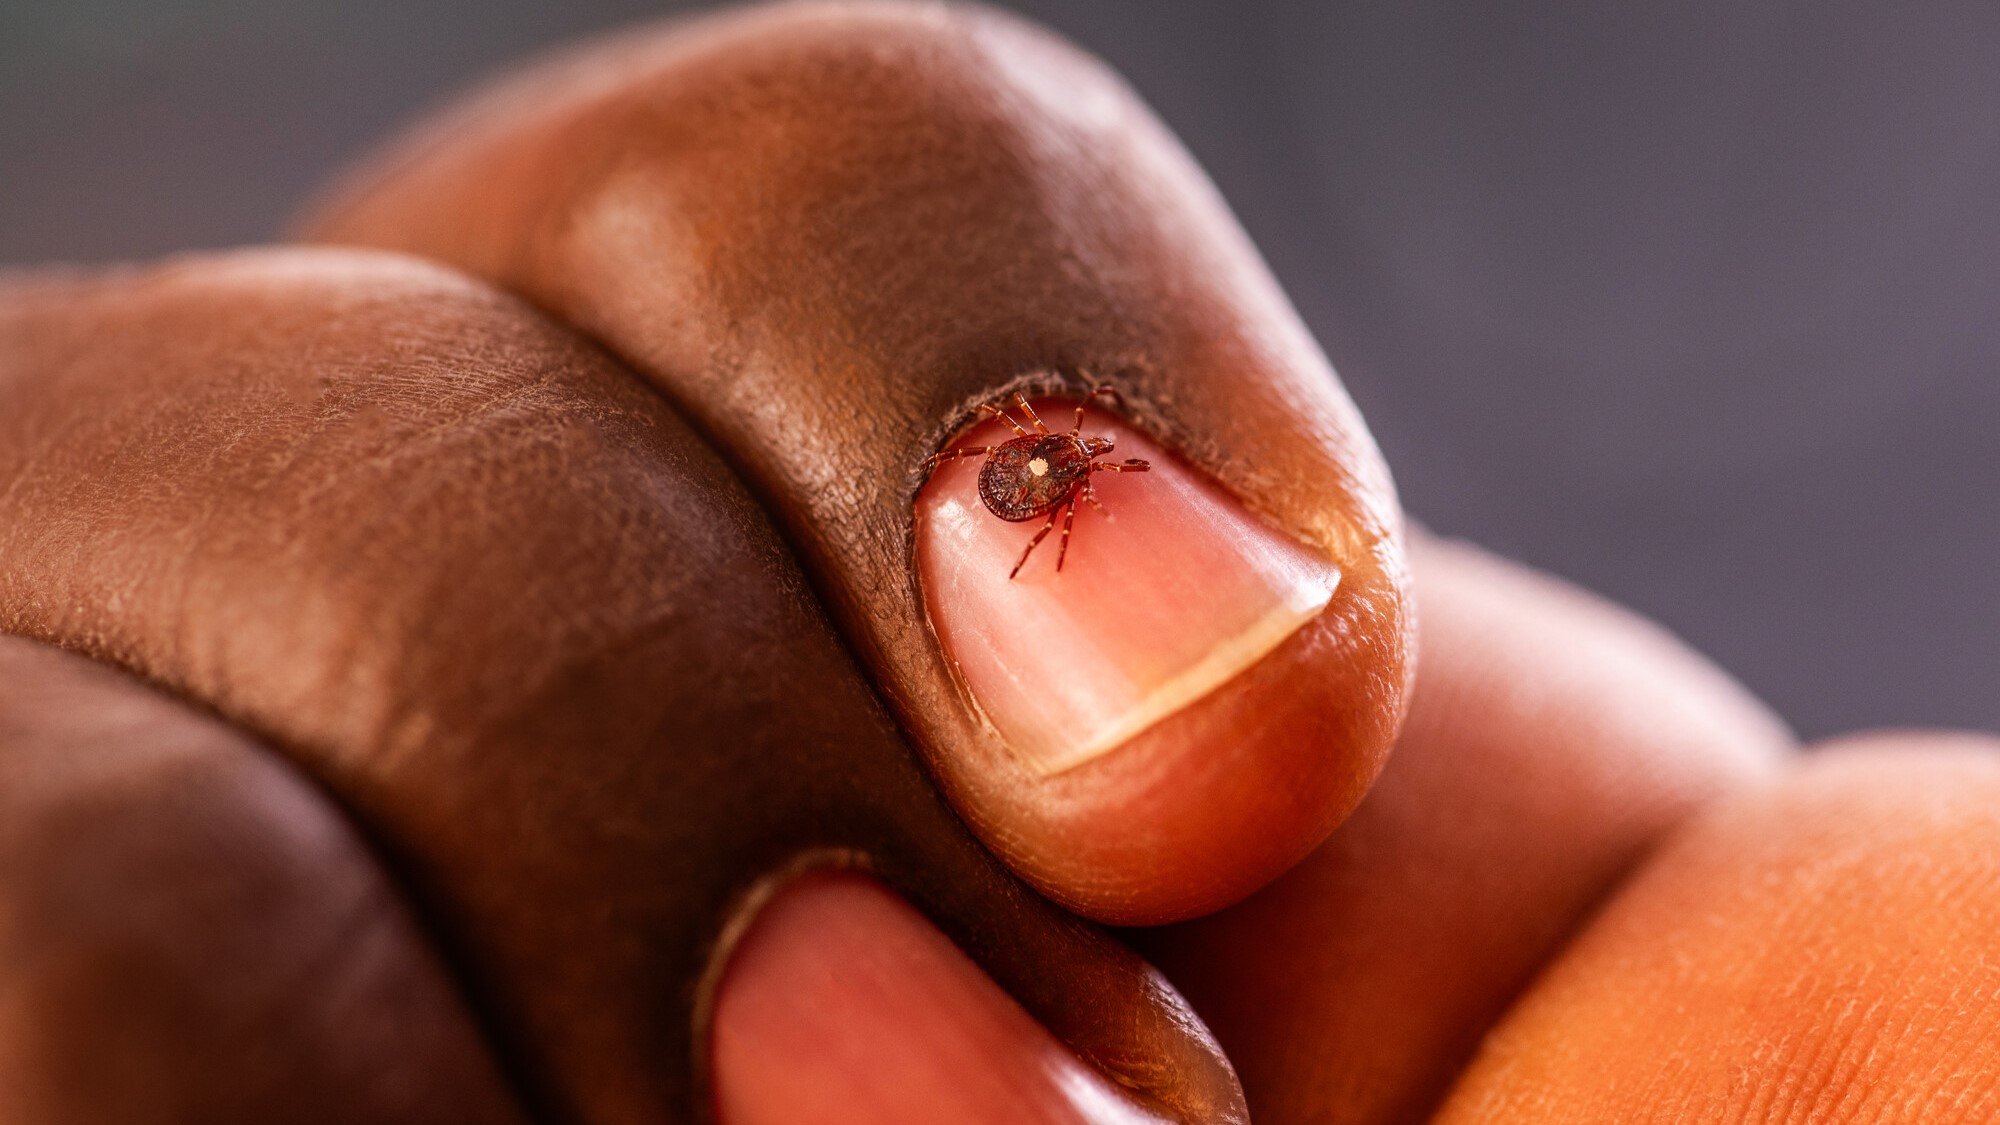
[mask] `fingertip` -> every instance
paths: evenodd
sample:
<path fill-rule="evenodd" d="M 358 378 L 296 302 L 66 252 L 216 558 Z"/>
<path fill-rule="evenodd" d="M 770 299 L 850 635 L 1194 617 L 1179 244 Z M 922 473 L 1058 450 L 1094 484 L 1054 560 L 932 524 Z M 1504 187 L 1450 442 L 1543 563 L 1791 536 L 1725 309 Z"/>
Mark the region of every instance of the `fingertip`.
<path fill-rule="evenodd" d="M 1266 883 L 1316 845 L 1355 806 L 1387 754 L 1399 709 L 1403 659 L 1399 592 L 1371 556 L 1345 560 L 1280 530 L 1131 422 L 1092 411 L 1082 429 L 1152 470 L 1143 476 L 1104 472 L 1091 481 L 1096 502 L 1012 523 L 985 501 L 1000 456 L 953 459 L 932 474 L 916 501 L 916 559 L 928 617 L 967 707 L 985 721 L 998 752 L 967 745 L 946 766 L 1001 809 L 990 834 L 1010 860 L 1049 895 L 1086 914 L 1123 925 L 1162 922 L 1216 909 Z M 1016 437 L 994 420 L 968 431 L 954 446 L 997 450 L 1051 439 Z M 1043 415 L 1070 417 L 1070 401 L 1045 398 L 1033 404 Z"/>
<path fill-rule="evenodd" d="M 1115 438 L 1119 450 L 1143 450 L 1159 467 L 1140 483 L 1113 472 L 1101 480 L 1078 477 L 1052 510 L 1019 520 L 993 512 L 982 482 L 1006 476 L 1005 450 L 981 459 L 957 459 L 933 474 L 917 500 L 917 562 L 929 617 L 970 701 L 1029 769 L 1043 776 L 1059 774 L 1112 754 L 1207 696 L 1271 652 L 1326 608 L 1343 579 L 1338 563 L 1259 520 L 1212 481 L 1168 455 L 1153 440 L 1127 424 L 1093 417 L 1091 437 Z M 1033 446 L 1019 453 L 1028 487 L 1047 479 L 1049 459 L 1032 456 Z M 969 446 L 994 448 L 1009 435 L 990 423 L 966 436 Z M 1060 433 L 1041 440 L 1062 445 Z"/>
<path fill-rule="evenodd" d="M 1163 1121 L 1066 1049 L 917 911 L 873 879 L 849 872 L 802 876 L 764 905 L 731 954 L 718 988 L 711 1034 L 712 1084 L 719 1125 L 934 1125 L 1157 1125 Z"/>
<path fill-rule="evenodd" d="M 1792 748 L 1782 724 L 1742 688 L 1658 627 L 1572 587 L 1473 548 L 1414 535 L 1410 549 L 1426 652 L 1394 755 L 1354 815 L 1298 866 L 1236 908 L 1143 935 L 1140 946 L 1180 983 L 1231 1055 L 1259 1120 L 1421 1121 L 1430 1113 L 1489 1027 L 1562 944 L 1658 841 L 1711 802 L 1778 776 Z"/>
<path fill-rule="evenodd" d="M 1410 641 L 1394 488 L 1360 416 L 1245 236 L 1185 152 L 1104 64 L 1019 19 L 981 8 L 844 5 L 762 7 L 573 56 L 481 100 L 409 141 L 316 232 L 438 255 L 520 291 L 597 335 L 679 404 L 727 453 L 801 553 L 817 589 L 965 821 L 1046 895 L 1097 919 L 1131 922 L 1183 917 L 1238 898 L 1300 857 L 1352 807 L 1380 764 L 1402 711 Z M 1086 508 L 1066 559 L 1056 526 L 1038 555 L 981 527 L 922 562 L 910 548 L 939 528 L 912 526 L 918 477 L 953 422 L 1016 393 L 1066 395 L 1109 383 L 1116 409 L 1158 447 L 1131 442 L 1097 484 L 1138 497 L 1113 524 Z M 1041 667 L 1037 646 L 994 658 L 976 704 L 963 689 L 992 636 L 962 627 L 947 658 L 935 634 L 954 625 L 944 602 L 1007 611 L 1058 579 L 1066 590 L 1103 583 L 1102 613 L 1185 608 L 1127 636 L 1033 635 L 1077 658 Z M 1125 536 L 1168 581 L 1129 598 L 1118 589 L 1142 569 L 1091 567 L 1087 556 Z M 1198 516 L 1226 529 L 1196 542 L 1172 533 Z M 1081 658 L 1099 641 L 1124 647 L 1103 663 Z"/>

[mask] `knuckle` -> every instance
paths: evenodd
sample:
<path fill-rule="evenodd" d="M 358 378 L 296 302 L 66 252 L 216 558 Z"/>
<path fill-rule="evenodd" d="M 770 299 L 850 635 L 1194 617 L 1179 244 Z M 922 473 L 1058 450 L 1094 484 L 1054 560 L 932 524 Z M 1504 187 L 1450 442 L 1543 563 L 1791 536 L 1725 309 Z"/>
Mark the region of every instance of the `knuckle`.
<path fill-rule="evenodd" d="M 0 525 L 0 625 L 33 636 L 61 637 L 97 614 L 93 645 L 157 677 L 276 725 L 285 716 L 315 745 L 407 746 L 476 701 L 431 699 L 426 685 L 475 679 L 525 695 L 678 618 L 706 580 L 727 586 L 728 556 L 755 519 L 676 417 L 606 356 L 512 300 L 444 271 L 388 255 L 314 252 L 232 254 L 107 283 L 85 312 L 50 337 L 92 337 L 56 365 L 31 339 L 17 365 L 62 376 L 13 386 L 15 400 L 68 435 L 58 451 L 0 446 L 0 481 L 12 480 Z M 245 676 L 283 654 L 284 677 Z M 150 355 L 142 375 L 129 371 L 133 346 Z M 150 642 L 164 633 L 185 638 L 172 648 Z"/>

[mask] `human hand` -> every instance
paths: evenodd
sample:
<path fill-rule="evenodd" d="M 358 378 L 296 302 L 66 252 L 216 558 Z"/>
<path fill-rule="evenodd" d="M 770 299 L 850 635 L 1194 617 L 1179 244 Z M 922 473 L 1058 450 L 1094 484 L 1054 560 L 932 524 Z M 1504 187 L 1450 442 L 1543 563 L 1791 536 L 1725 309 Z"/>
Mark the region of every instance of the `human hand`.
<path fill-rule="evenodd" d="M 506 1120 L 513 1099 L 563 1120 L 653 1120 L 691 1113 L 710 1013 L 726 1120 L 1071 1119 L 1149 1111 L 1214 1121 L 1240 1114 L 1232 1079 L 1173 991 L 1103 934 L 1076 925 L 1007 878 L 933 798 L 902 746 L 899 725 L 983 844 L 1057 902 L 1109 922 L 1165 922 L 1234 901 L 1306 854 L 1361 798 L 1401 711 L 1407 594 L 1392 499 L 1367 437 L 1289 312 L 1180 155 L 1101 71 L 1003 20 L 776 9 L 606 46 L 488 97 L 327 210 L 319 235 L 418 251 L 502 283 L 604 341 L 633 372 L 504 297 L 401 259 L 299 251 L 194 263 L 132 279 L 22 283 L 9 303 L 7 628 L 107 656 L 203 704 L 293 757 L 354 816 L 386 872 L 287 774 L 178 799 L 122 863 L 249 801 L 249 840 L 310 819 L 312 840 L 252 849 L 299 866 L 260 873 L 231 848 L 194 854 L 162 890 L 212 868 L 297 904 L 280 942 L 243 906 L 146 924 L 210 952 L 227 936 L 271 966 L 255 999 L 224 998 L 194 969 L 174 1003 L 211 1003 L 229 1028 L 256 1011 L 334 1008 L 340 1020 L 268 1020 L 264 1073 L 197 1040 L 151 1091 L 269 1120 L 268 1095 L 337 1119 Z M 1239 908 L 1137 937 L 1217 1024 L 1266 1121 L 1421 1114 L 1520 986 L 1653 843 L 1710 798 L 1778 771 L 1783 731 L 1715 672 L 1616 613 L 1452 547 L 1417 552 L 1429 650 L 1409 727 L 1380 793 L 1306 863 Z M 1007 557 L 1034 528 L 967 522 L 970 466 L 948 466 L 920 496 L 922 459 L 1000 391 L 1055 395 L 1109 365 L 1126 400 L 1119 455 L 1151 439 L 1159 478 L 1119 482 L 1115 525 L 1084 517 L 1063 578 L 948 570 L 983 551 Z M 1043 700 L 1096 648 L 1136 685 L 1110 714 L 1072 706 L 1059 732 L 1178 703 L 1129 741 L 1053 738 L 1005 682 L 965 667 L 1021 599 L 1064 600 L 1077 631 L 1034 636 L 1066 658 L 1024 698 Z M 810 881 L 759 914 L 759 889 L 801 855 L 867 869 L 918 904 L 1046 1027 L 1114 1081 L 1076 1065 L 893 900 L 852 879 Z M 1279 576 L 1182 611 L 1157 635 L 1091 632 L 1179 584 L 1230 577 L 1229 549 Z M 891 973 L 829 1017 L 799 991 L 872 946 L 934 967 L 904 996 Z M 1315 579 L 1284 563 L 1304 543 L 1340 568 L 1332 598 L 1262 652 L 1229 645 Z M 261 752 L 227 729 L 162 716 L 96 744 L 183 722 L 230 779 Z M 21 668 L 133 706 L 131 690 L 24 649 Z M 1146 658 L 1188 639 L 1238 660 L 1195 680 Z M 1158 543 L 1243 515 L 1248 531 L 1160 564 Z M 757 919 L 711 1005 L 730 921 Z M 375 975 L 290 958 L 365 949 Z M 722 453 L 721 461 L 632 375 L 659 387 Z M 75 745 L 74 706 L 48 718 L 50 744 Z M 322 881 L 356 888 L 345 903 L 296 899 Z M 69 1001 L 85 1025 L 124 1010 Z"/>

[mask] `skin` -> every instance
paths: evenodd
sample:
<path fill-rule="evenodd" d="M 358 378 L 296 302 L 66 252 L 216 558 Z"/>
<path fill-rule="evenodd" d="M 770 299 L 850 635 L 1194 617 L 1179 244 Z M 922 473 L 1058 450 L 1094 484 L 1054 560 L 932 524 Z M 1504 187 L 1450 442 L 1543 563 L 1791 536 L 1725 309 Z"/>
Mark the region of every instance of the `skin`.
<path fill-rule="evenodd" d="M 1418 541 L 1411 568 L 1386 476 L 1353 410 L 1198 173 L 1096 63 L 998 16 L 864 8 L 774 8 L 596 45 L 447 114 L 333 196 L 311 228 L 319 237 L 419 250 L 513 291 L 389 253 L 290 249 L 0 282 L 0 633 L 0 808 L 0 1087 L 33 1121 L 284 1120 L 308 1093 L 330 1120 L 931 1121 L 1058 1121 L 1417 1121 L 1441 1103 L 1447 1120 L 1868 1119 L 1874 1110 L 1976 1116 L 1992 1038 L 1963 999 L 1993 993 L 1992 747 L 1976 741 L 1900 760 L 1912 738 L 1885 738 L 1801 770 L 1781 726 L 1716 670 L 1630 615 L 1465 548 Z M 1037 369 L 1119 366 L 1130 420 L 1290 538 L 1341 562 L 1340 595 L 1289 644 L 1117 752 L 1052 777 L 1029 772 L 977 722 L 926 622 L 912 558 L 919 465 L 1004 390 L 1060 393 Z M 1164 966 L 1194 1004 L 1117 939 L 1049 905 L 1121 923 L 1200 919 L 1122 934 Z M 62 897 L 64 864 L 88 865 L 126 915 Z M 50 950 L 133 948 L 72 979 L 45 973 Z M 119 1068 L 106 1041 L 173 1065 Z M 348 973 L 310 955 L 374 950 Z M 1415 606 L 1428 650 L 1410 690 Z"/>
<path fill-rule="evenodd" d="M 1238 899 L 1307 853 L 1358 801 L 1388 755 L 1408 678 L 1409 610 L 1396 504 L 1380 455 L 1316 346 L 1207 182 L 1116 76 L 1054 38 L 993 12 L 865 6 L 751 8 L 535 67 L 394 143 L 325 203 L 304 230 L 311 239 L 419 252 L 520 292 L 604 340 L 719 445 L 798 550 L 809 579 L 954 806 L 993 851 L 1053 900 L 1092 917 L 1128 924 L 1184 918 Z M 1116 375 L 1126 413 L 1278 528 L 1336 560 L 1345 577 L 1326 611 L 1245 675 L 1102 757 L 1055 775 L 1040 774 L 969 707 L 927 622 L 911 553 L 919 467 L 987 402 L 1088 386 L 1080 371 Z M 1270 793 L 1293 798 L 1274 814 Z"/>
<path fill-rule="evenodd" d="M 1680 832 L 1625 885 L 1494 1030 L 1438 1116 L 1441 1123 L 1725 1120 L 1918 1122 L 1991 1120 L 2000 1108 L 2000 1013 L 1992 1003 L 1994 934 L 2000 931 L 2000 759 L 1990 738 L 1901 734 L 1855 738 L 1825 749 L 1776 783 L 1722 802 Z"/>
<path fill-rule="evenodd" d="M 1418 539 L 1413 567 L 1424 610 L 1426 655 L 1402 738 L 1381 780 L 1355 815 L 1306 861 L 1244 903 L 1210 917 L 1139 936 L 1139 945 L 1186 989 L 1237 1063 L 1257 1121 L 1425 1121 L 1491 1025 L 1604 899 L 1667 834 L 1712 800 L 1779 775 L 1793 751 L 1788 731 L 1741 688 L 1655 626 L 1575 589 L 1461 544 Z"/>
<path fill-rule="evenodd" d="M 671 1120 L 700 1098 L 689 1059 L 717 934 L 771 871 L 802 863 L 861 865 L 919 901 L 1042 1023 L 1148 1100 L 1195 1120 L 1235 1120 L 1240 1097 L 1229 1069 L 1172 989 L 1122 947 L 1033 897 L 971 840 L 943 806 L 811 602 L 786 551 L 713 454 L 653 395 L 594 347 L 508 298 L 429 264 L 377 254 L 285 250 L 186 260 L 153 270 L 17 285 L 0 304 L 0 478 L 10 481 L 0 544 L 0 629 L 114 661 L 255 732 L 337 796 L 394 866 L 470 986 L 531 1106 L 565 1120 Z"/>
<path fill-rule="evenodd" d="M 515 1125 L 525 1121 L 446 970 L 387 872 L 332 802 L 244 733 L 88 660 L 20 639 L 0 636 L 0 1120 L 46 1122 L 387 1122 Z"/>

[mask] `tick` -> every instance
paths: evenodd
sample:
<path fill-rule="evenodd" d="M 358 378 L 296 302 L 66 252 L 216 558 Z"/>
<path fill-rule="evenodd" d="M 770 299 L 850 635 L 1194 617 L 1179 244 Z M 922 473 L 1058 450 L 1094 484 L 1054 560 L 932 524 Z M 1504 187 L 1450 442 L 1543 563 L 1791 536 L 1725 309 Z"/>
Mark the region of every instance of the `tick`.
<path fill-rule="evenodd" d="M 1007 423 L 1019 435 L 997 446 L 949 448 L 925 460 L 926 475 L 945 461 L 971 457 L 986 457 L 977 481 L 981 501 L 992 514 L 1007 522 L 1024 522 L 1047 516 L 1047 522 L 1037 531 L 1008 576 L 1013 580 L 1034 550 L 1061 518 L 1062 528 L 1055 570 L 1061 571 L 1078 502 L 1085 501 L 1102 511 L 1091 484 L 1094 472 L 1144 472 L 1151 467 L 1145 460 L 1131 459 L 1115 464 L 1095 460 L 1115 448 L 1109 437 L 1086 437 L 1079 433 L 1086 408 L 1094 398 L 1115 393 L 1109 384 L 1098 386 L 1078 402 L 1071 432 L 1051 433 L 1021 394 L 1014 394 L 1014 404 L 1035 428 L 1028 430 L 1001 408 L 988 404 L 979 408 Z"/>

